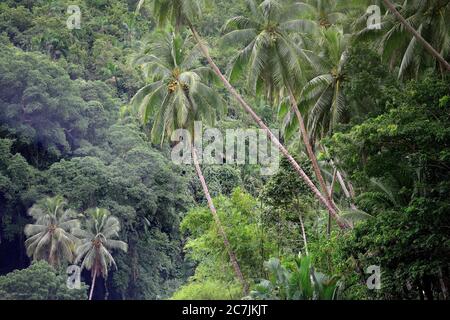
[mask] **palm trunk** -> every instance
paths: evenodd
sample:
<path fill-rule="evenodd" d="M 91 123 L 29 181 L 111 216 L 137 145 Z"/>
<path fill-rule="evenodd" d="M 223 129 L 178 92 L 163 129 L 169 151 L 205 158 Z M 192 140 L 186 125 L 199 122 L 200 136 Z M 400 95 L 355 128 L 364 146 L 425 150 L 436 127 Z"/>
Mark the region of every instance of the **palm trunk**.
<path fill-rule="evenodd" d="M 266 132 L 269 140 L 276 145 L 276 146 L 288 160 L 294 169 L 304 181 L 318 199 L 327 209 L 336 220 L 339 226 L 344 229 L 350 227 L 345 221 L 342 221 L 333 206 L 329 204 L 327 200 L 318 189 L 287 150 L 280 142 L 259 117 L 230 83 L 222 73 L 210 56 L 207 48 L 203 43 L 194 26 L 188 21 L 188 25 L 202 53 L 207 60 L 212 69 L 223 83 L 226 88 L 258 125 L 262 129 Z"/>
<path fill-rule="evenodd" d="M 333 160 L 329 160 L 332 167 L 335 171 L 337 180 L 340 185 L 345 196 L 348 200 L 350 202 L 350 206 L 352 210 L 357 210 L 357 208 L 353 201 L 355 196 L 354 192 L 353 187 L 350 181 L 347 181 L 348 185 L 348 187 L 344 180 L 343 173 L 338 169 Z M 326 153 L 326 149 L 321 145 L 319 145 L 322 149 Z M 331 195 L 332 197 L 332 192 Z"/>
<path fill-rule="evenodd" d="M 300 205 L 299 201 L 298 196 L 296 197 L 298 216 L 299 214 L 299 220 L 301 228 L 303 241 L 304 243 L 305 251 L 306 255 L 309 255 L 307 240 L 304 224 L 302 214 L 300 209 Z"/>
<path fill-rule="evenodd" d="M 300 209 L 300 205 L 299 200 L 297 195 L 296 199 L 297 203 L 297 209 L 299 217 L 300 227 L 301 225 L 302 236 L 304 244 L 305 250 L 306 255 L 309 255 L 307 240 L 304 224 L 302 214 Z"/>
<path fill-rule="evenodd" d="M 89 300 L 92 300 L 92 297 L 93 293 L 96 280 L 97 274 L 97 269 L 95 269 L 92 279 L 92 282 L 89 296 Z"/>
<path fill-rule="evenodd" d="M 294 95 L 290 87 L 288 87 L 289 95 L 291 106 L 294 110 L 299 123 L 299 130 L 304 144 L 306 148 L 308 157 L 310 160 L 317 179 L 322 190 L 322 191 L 326 196 L 328 202 L 330 206 L 332 206 L 334 210 L 338 211 L 333 201 L 331 196 L 330 196 L 327 188 L 316 157 L 314 152 L 310 143 L 309 136 L 305 126 L 303 118 L 298 108 L 298 105 Z"/>
<path fill-rule="evenodd" d="M 351 201 L 350 205 L 351 209 L 355 210 L 357 209 L 355 205 L 352 200 L 353 200 L 353 198 L 347 187 L 340 171 L 338 169 L 337 174 L 337 178 L 340 185 L 344 193 L 345 197 Z"/>
<path fill-rule="evenodd" d="M 332 199 L 333 194 L 333 191 L 336 178 L 337 174 L 337 169 L 334 169 L 332 180 L 329 191 L 329 195 Z M 330 238 L 331 234 L 331 228 L 332 218 L 330 214 L 328 216 L 327 233 L 327 237 Z"/>
<path fill-rule="evenodd" d="M 436 58 L 443 67 L 449 71 L 450 71 L 450 64 L 424 39 L 406 20 L 396 9 L 394 5 L 388 0 L 383 0 L 384 3 L 388 8 L 391 12 L 403 25 L 423 46 L 432 56 Z"/>
<path fill-rule="evenodd" d="M 309 255 L 307 240 L 305 229 L 301 212 L 299 212 L 299 218 L 301 226 L 302 234 L 303 239 L 305 248 L 306 255 Z"/>
<path fill-rule="evenodd" d="M 244 295 L 247 295 L 249 291 L 249 286 L 244 277 L 242 273 L 234 252 L 231 247 L 224 229 L 223 228 L 210 194 L 200 166 L 198 160 L 196 148 L 193 145 L 191 148 L 192 152 L 192 156 L 197 175 L 200 181 L 206 198 L 208 203 L 209 208 L 212 214 L 216 224 L 219 232 L 223 239 L 224 244 L 229 255 L 230 259 L 232 265 L 236 275 L 243 286 Z"/>

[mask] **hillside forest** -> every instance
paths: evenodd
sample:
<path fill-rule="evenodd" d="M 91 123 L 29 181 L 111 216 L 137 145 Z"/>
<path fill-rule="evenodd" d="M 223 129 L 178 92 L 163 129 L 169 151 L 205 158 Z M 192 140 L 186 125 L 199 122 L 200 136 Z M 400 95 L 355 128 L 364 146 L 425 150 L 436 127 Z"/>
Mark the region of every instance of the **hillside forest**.
<path fill-rule="evenodd" d="M 1 0 L 0 5 L 0 300 L 449 300 L 450 283 L 450 0 Z M 259 151 L 255 151 L 250 132 L 258 133 L 269 146 L 273 170 L 268 170 Z M 227 132 L 245 132 L 249 135 L 237 138 L 236 153 L 229 154 L 226 145 L 236 146 Z M 174 153 L 182 147 L 183 161 L 174 161 Z"/>

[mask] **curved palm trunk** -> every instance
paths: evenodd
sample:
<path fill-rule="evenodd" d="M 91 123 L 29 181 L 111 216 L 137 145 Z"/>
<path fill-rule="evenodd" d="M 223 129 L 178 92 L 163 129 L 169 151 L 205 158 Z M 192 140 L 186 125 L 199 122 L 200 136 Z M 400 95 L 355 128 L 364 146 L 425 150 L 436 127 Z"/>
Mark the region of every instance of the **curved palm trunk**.
<path fill-rule="evenodd" d="M 341 220 L 337 212 L 317 188 L 314 184 L 287 150 L 264 123 L 261 119 L 245 101 L 242 97 L 230 83 L 222 73 L 210 56 L 207 48 L 203 43 L 194 26 L 188 21 L 188 25 L 202 53 L 207 60 L 213 70 L 223 83 L 226 88 L 258 125 L 258 126 L 265 131 L 270 141 L 276 145 L 281 152 L 288 160 L 294 169 L 304 181 L 318 199 L 327 209 L 336 220 L 339 226 L 344 229 L 350 227 L 345 221 Z"/>
<path fill-rule="evenodd" d="M 92 279 L 92 282 L 90 290 L 89 299 L 90 300 L 92 300 L 93 290 L 94 290 L 97 274 L 97 269 L 95 269 Z"/>
<path fill-rule="evenodd" d="M 208 203 L 209 208 L 212 214 L 220 234 L 223 239 L 224 244 L 228 253 L 234 270 L 236 275 L 243 286 L 244 295 L 247 295 L 249 291 L 249 286 L 242 273 L 235 254 L 231 247 L 224 229 L 223 228 L 210 194 L 200 166 L 198 160 L 196 148 L 193 146 L 191 146 L 193 160 L 195 168 L 203 189 L 204 193 Z"/>
<path fill-rule="evenodd" d="M 450 64 L 424 39 L 406 20 L 396 9 L 394 5 L 388 0 L 383 0 L 384 3 L 388 8 L 391 12 L 403 25 L 417 40 L 418 42 L 422 44 L 427 51 L 438 60 L 441 65 L 448 71 L 450 71 Z"/>

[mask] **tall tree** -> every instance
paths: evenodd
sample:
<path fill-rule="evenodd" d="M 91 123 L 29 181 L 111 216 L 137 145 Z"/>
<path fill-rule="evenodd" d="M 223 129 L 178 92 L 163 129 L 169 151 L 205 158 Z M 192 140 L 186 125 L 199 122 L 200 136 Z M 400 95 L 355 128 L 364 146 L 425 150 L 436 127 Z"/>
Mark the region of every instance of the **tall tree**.
<path fill-rule="evenodd" d="M 280 151 L 289 161 L 297 173 L 305 182 L 317 198 L 327 209 L 335 219 L 338 225 L 342 228 L 348 227 L 348 224 L 340 218 L 337 210 L 320 191 L 306 174 L 293 157 L 250 106 L 230 83 L 216 64 L 210 55 L 208 48 L 194 26 L 193 21 L 201 15 L 203 0 L 154 0 L 153 14 L 159 18 L 160 25 L 164 25 L 168 22 L 172 22 L 175 26 L 187 25 L 191 31 L 203 55 L 212 69 L 223 83 L 225 87 L 251 117 L 261 129 L 265 131 L 268 137 Z"/>
<path fill-rule="evenodd" d="M 152 44 L 135 63 L 142 65 L 146 74 L 151 75 L 149 79 L 150 83 L 139 90 L 131 102 L 131 107 L 139 113 L 144 123 L 148 122 L 152 115 L 153 121 L 151 132 L 151 138 L 154 143 L 162 143 L 169 138 L 176 129 L 186 129 L 191 133 L 190 137 L 194 137 L 194 129 L 195 121 L 202 121 L 209 125 L 213 124 L 217 116 L 217 110 L 223 108 L 223 103 L 217 93 L 209 87 L 206 81 L 209 76 L 213 75 L 208 67 L 197 66 L 200 53 L 197 46 L 192 48 L 193 43 L 189 37 L 184 39 L 179 35 L 172 33 L 163 33 L 159 40 Z M 222 237 L 236 275 L 241 282 L 246 294 L 248 291 L 248 283 L 244 278 L 233 250 L 219 218 L 201 169 L 195 144 L 193 139 L 190 140 L 190 148 L 192 159 L 210 209 Z"/>
<path fill-rule="evenodd" d="M 305 18 L 316 22 L 322 27 L 327 28 L 340 22 L 345 19 L 345 15 L 342 11 L 342 2 L 347 3 L 347 1 L 331 0 L 306 0 L 297 4 L 301 9 L 301 16 Z"/>
<path fill-rule="evenodd" d="M 450 59 L 450 37 L 449 28 L 450 2 L 446 0 L 424 0 L 402 1 L 401 4 L 395 4 L 387 0 L 382 0 L 390 13 L 383 17 L 380 30 L 373 30 L 368 28 L 363 28 L 358 34 L 361 39 L 368 38 L 375 38 L 375 46 L 389 62 L 391 67 L 399 66 L 399 77 L 411 76 L 416 77 L 426 68 L 439 66 L 442 72 L 450 71 L 450 65 L 447 60 Z M 366 15 L 359 20 L 365 26 Z"/>
<path fill-rule="evenodd" d="M 76 252 L 77 256 L 75 263 L 82 261 L 81 265 L 81 269 L 85 268 L 91 270 L 92 278 L 92 282 L 89 295 L 91 301 L 97 276 L 107 277 L 109 268 L 113 265 L 117 268 L 116 262 L 112 256 L 110 251 L 114 249 L 119 249 L 126 252 L 128 247 L 126 243 L 122 241 L 113 239 L 119 237 L 120 223 L 118 219 L 110 214 L 109 210 L 98 208 L 87 210 L 89 217 L 86 223 L 86 229 L 75 229 L 74 234 L 81 238 L 81 243 L 77 248 Z"/>
<path fill-rule="evenodd" d="M 29 211 L 29 215 L 35 220 L 35 224 L 26 224 L 24 232 L 28 238 L 25 242 L 28 256 L 35 260 L 45 260 L 51 265 L 55 267 L 60 265 L 65 262 L 72 262 L 74 258 L 75 245 L 76 239 L 71 233 L 74 229 L 79 227 L 79 220 L 76 218 L 78 213 L 70 209 L 65 209 L 67 202 L 60 196 L 56 196 L 52 198 L 47 198 L 33 205 Z"/>
<path fill-rule="evenodd" d="M 304 61 L 313 63 L 309 56 L 311 54 L 301 48 L 302 38 L 294 40 L 292 34 L 297 34 L 304 32 L 314 32 L 316 26 L 315 22 L 295 18 L 299 15 L 302 6 L 296 4 L 284 6 L 278 0 L 265 0 L 258 5 L 254 0 L 248 0 L 250 16 L 236 16 L 227 21 L 224 30 L 229 32 L 223 37 L 226 41 L 234 43 L 240 41 L 243 47 L 233 60 L 230 74 L 231 80 L 244 72 L 247 76 L 247 82 L 254 92 L 259 88 L 259 83 L 263 83 L 271 90 L 283 91 L 287 92 L 289 102 L 295 114 L 299 128 L 299 133 L 305 146 L 307 154 L 312 164 L 316 176 L 323 193 L 327 199 L 328 205 L 337 210 L 329 194 L 315 154 L 310 142 L 307 130 L 295 96 L 296 89 L 305 81 Z"/>
<path fill-rule="evenodd" d="M 344 71 L 344 66 L 348 56 L 347 52 L 349 40 L 348 36 L 343 34 L 343 31 L 337 27 L 330 27 L 329 29 L 321 29 L 318 49 L 321 53 L 314 58 L 316 65 L 316 73 L 311 80 L 306 83 L 302 90 L 302 102 L 308 110 L 308 128 L 313 142 L 323 137 L 323 136 L 332 134 L 335 126 L 342 119 L 346 107 L 342 87 L 345 78 Z"/>
<path fill-rule="evenodd" d="M 448 26 L 448 17 L 450 13 L 450 1 L 415 1 L 416 8 L 421 10 L 426 9 L 431 11 L 435 16 L 436 20 L 432 19 L 427 23 L 433 25 L 434 21 L 438 21 L 439 31 L 439 35 L 440 35 L 444 35 L 444 39 L 439 36 L 439 40 L 444 40 L 442 45 L 443 45 L 441 53 L 440 53 L 421 36 L 420 32 L 416 31 L 400 13 L 398 12 L 393 3 L 388 0 L 383 0 L 384 3 L 392 13 L 401 23 L 430 54 L 448 71 L 450 71 L 450 65 L 441 54 L 448 54 L 449 43 Z M 430 5 L 434 5 L 435 7 L 430 10 Z M 419 30 L 422 29 L 419 25 Z"/>

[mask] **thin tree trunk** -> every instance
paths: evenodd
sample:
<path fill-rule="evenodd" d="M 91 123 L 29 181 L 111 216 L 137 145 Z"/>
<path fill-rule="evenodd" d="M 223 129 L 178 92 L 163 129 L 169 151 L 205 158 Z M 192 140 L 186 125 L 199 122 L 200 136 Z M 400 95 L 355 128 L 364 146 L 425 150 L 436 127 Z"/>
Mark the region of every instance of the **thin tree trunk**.
<path fill-rule="evenodd" d="M 309 255 L 307 240 L 304 224 L 302 214 L 300 208 L 300 203 L 297 195 L 296 199 L 297 205 L 297 210 L 299 217 L 300 227 L 301 225 L 302 236 L 304 243 L 305 251 L 306 255 Z"/>
<path fill-rule="evenodd" d="M 305 248 L 306 255 L 309 255 L 307 240 L 305 229 L 301 212 L 299 212 L 299 217 L 301 226 L 302 234 L 303 239 Z"/>
<path fill-rule="evenodd" d="M 335 167 L 333 174 L 332 180 L 329 191 L 329 196 L 332 198 L 334 186 L 336 178 L 337 172 L 338 171 Z M 327 237 L 330 238 L 331 234 L 331 228 L 332 218 L 330 214 L 328 214 L 327 234 Z"/>
<path fill-rule="evenodd" d="M 243 286 L 244 295 L 247 295 L 249 291 L 249 286 L 242 273 L 237 260 L 235 254 L 232 249 L 224 229 L 223 228 L 210 194 L 200 166 L 198 160 L 196 148 L 193 146 L 191 146 L 193 162 L 198 176 L 202 186 L 204 193 L 208 203 L 209 208 L 212 214 L 220 234 L 222 236 L 224 244 L 228 253 L 234 270 L 239 280 Z"/>
<path fill-rule="evenodd" d="M 294 169 L 304 181 L 321 203 L 327 208 L 330 213 L 336 220 L 338 225 L 343 229 L 351 227 L 345 221 L 341 220 L 337 212 L 317 188 L 314 184 L 287 150 L 280 142 L 259 117 L 230 83 L 222 73 L 210 56 L 207 48 L 203 43 L 194 26 L 189 21 L 188 23 L 189 27 L 202 53 L 207 60 L 213 70 L 223 83 L 226 88 L 258 125 L 262 129 L 265 131 L 270 141 L 272 141 L 281 152 L 288 160 Z"/>
<path fill-rule="evenodd" d="M 304 123 L 303 117 L 298 108 L 298 105 L 294 95 L 290 87 L 288 87 L 289 94 L 291 106 L 294 110 L 299 123 L 300 134 L 307 151 L 308 158 L 310 159 L 314 171 L 318 181 L 323 193 L 325 194 L 330 206 L 332 206 L 334 210 L 338 211 L 328 191 L 316 157 L 309 140 L 309 136 Z"/>
<path fill-rule="evenodd" d="M 340 171 L 335 164 L 333 160 L 330 160 L 330 161 L 332 168 L 336 170 L 336 176 L 337 180 L 339 183 L 345 196 L 350 202 L 350 206 L 352 210 L 357 210 L 357 208 L 353 202 L 353 200 L 355 196 L 354 192 L 353 187 L 350 181 L 348 181 L 348 184 L 349 188 L 347 188 L 347 186 L 344 180 L 344 178 Z M 321 147 L 322 151 L 326 152 L 326 150 L 322 145 L 318 145 Z"/>
<path fill-rule="evenodd" d="M 434 57 L 438 60 L 442 67 L 443 65 L 447 71 L 450 71 L 450 64 L 424 39 L 406 20 L 396 9 L 394 5 L 388 0 L 383 0 L 384 3 L 388 8 L 391 12 L 418 41 L 418 42 L 422 44 L 425 49 Z"/>
<path fill-rule="evenodd" d="M 95 284 L 97 275 L 97 269 L 95 269 L 94 274 L 92 278 L 92 282 L 89 296 L 89 300 L 92 300 L 92 297 Z"/>
<path fill-rule="evenodd" d="M 442 269 L 443 268 L 439 267 L 439 280 L 441 288 L 441 290 L 443 297 L 444 300 L 448 300 L 448 291 L 446 286 L 445 283 L 443 275 Z"/>
<path fill-rule="evenodd" d="M 352 193 L 348 190 L 344 180 L 339 170 L 337 170 L 337 179 L 347 199 L 349 199 L 350 203 L 350 206 L 352 210 L 357 210 L 357 208 L 353 202 L 353 197 Z"/>

